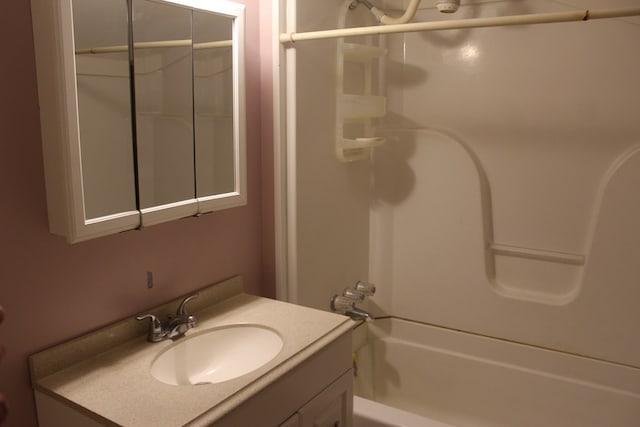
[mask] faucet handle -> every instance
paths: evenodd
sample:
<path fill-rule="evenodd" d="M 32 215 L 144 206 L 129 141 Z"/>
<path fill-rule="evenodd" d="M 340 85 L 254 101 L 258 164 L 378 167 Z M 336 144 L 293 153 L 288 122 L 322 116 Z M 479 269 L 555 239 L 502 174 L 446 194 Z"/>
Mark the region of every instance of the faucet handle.
<path fill-rule="evenodd" d="M 365 295 L 364 293 L 358 290 L 349 288 L 346 288 L 343 293 L 342 295 L 345 297 L 350 299 L 357 303 L 364 301 Z"/>
<path fill-rule="evenodd" d="M 178 316 L 188 316 L 189 314 L 186 309 L 186 304 L 190 301 L 198 297 L 198 293 L 187 296 L 188 297 L 184 298 L 183 300 L 180 304 L 176 312 L 177 317 Z"/>
<path fill-rule="evenodd" d="M 330 301 L 330 307 L 332 311 L 337 312 L 341 312 L 343 313 L 354 308 L 355 301 L 352 299 L 345 296 L 334 295 Z"/>
<path fill-rule="evenodd" d="M 136 316 L 136 319 L 139 321 L 147 319 L 150 319 L 149 330 L 148 335 L 149 341 L 157 342 L 160 339 L 157 339 L 161 336 L 163 331 L 161 322 L 155 315 L 151 314 L 146 314 L 144 315 Z"/>
<path fill-rule="evenodd" d="M 374 284 L 361 281 L 358 281 L 355 286 L 355 290 L 360 292 L 366 296 L 371 296 L 375 294 L 376 288 Z"/>
<path fill-rule="evenodd" d="M 150 319 L 150 328 L 154 330 L 160 330 L 161 328 L 161 323 L 159 319 L 155 315 L 151 314 L 146 314 L 144 315 L 135 316 L 137 320 L 141 321 L 148 318 Z"/>

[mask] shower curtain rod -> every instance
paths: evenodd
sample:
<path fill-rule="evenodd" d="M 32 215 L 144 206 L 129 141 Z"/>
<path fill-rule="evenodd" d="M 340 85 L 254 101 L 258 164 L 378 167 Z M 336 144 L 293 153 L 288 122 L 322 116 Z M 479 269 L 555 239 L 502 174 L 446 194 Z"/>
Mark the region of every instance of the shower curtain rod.
<path fill-rule="evenodd" d="M 192 39 L 186 39 L 184 40 L 174 40 L 150 42 L 138 42 L 134 43 L 134 48 L 144 49 L 149 48 L 157 48 L 180 47 L 192 46 Z M 128 45 L 117 45 L 115 46 L 109 46 L 93 48 L 78 49 L 74 52 L 77 54 L 90 54 L 111 53 L 128 52 Z M 232 40 L 222 40 L 224 41 L 207 42 L 197 43 L 193 44 L 193 50 L 227 47 L 232 47 Z"/>
<path fill-rule="evenodd" d="M 293 43 L 298 41 L 313 40 L 393 33 L 429 31 L 456 29 L 537 24 L 568 22 L 634 16 L 640 15 L 640 8 L 632 9 L 606 10 L 580 10 L 576 11 L 518 15 L 498 17 L 462 19 L 444 21 L 412 23 L 378 26 L 372 26 L 318 31 L 295 33 L 282 33 L 279 38 L 281 43 Z"/>

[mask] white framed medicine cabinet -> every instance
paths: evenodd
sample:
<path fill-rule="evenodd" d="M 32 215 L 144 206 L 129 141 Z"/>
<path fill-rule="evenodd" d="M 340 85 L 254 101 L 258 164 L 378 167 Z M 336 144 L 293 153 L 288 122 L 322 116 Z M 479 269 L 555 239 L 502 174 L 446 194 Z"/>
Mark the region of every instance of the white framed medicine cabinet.
<path fill-rule="evenodd" d="M 50 232 L 63 236 L 71 243 L 246 204 L 246 164 L 244 66 L 244 40 L 245 6 L 225 0 L 31 0 Z"/>

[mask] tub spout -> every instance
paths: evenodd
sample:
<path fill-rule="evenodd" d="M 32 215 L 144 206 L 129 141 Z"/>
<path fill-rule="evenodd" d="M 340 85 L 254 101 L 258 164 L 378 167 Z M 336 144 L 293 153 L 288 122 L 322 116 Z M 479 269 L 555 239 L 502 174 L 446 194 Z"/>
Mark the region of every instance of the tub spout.
<path fill-rule="evenodd" d="M 371 314 L 366 311 L 356 307 L 352 307 L 351 309 L 347 310 L 344 314 L 350 317 L 354 320 L 363 320 L 369 322 L 374 320 L 374 318 Z"/>
<path fill-rule="evenodd" d="M 330 307 L 333 312 L 338 312 L 350 317 L 353 320 L 373 321 L 374 317 L 366 311 L 355 306 L 356 301 L 351 294 L 346 291 L 343 296 L 335 295 L 330 299 Z M 364 296 L 365 295 L 361 295 L 363 300 Z"/>

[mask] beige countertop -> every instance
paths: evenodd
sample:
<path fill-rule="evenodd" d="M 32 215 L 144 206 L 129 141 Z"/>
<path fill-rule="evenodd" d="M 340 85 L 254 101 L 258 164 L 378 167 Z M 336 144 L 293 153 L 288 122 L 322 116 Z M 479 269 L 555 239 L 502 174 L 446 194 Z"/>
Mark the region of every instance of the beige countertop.
<path fill-rule="evenodd" d="M 146 341 L 146 327 L 141 329 L 139 322 L 129 319 L 31 356 L 30 361 L 34 388 L 56 399 L 64 401 L 104 425 L 142 426 L 179 426 L 187 424 L 199 418 L 209 424 L 224 415 L 276 380 L 329 343 L 350 330 L 354 324 L 347 317 L 278 301 L 244 294 L 240 278 L 235 278 L 201 291 L 198 306 L 194 304 L 193 311 L 198 318 L 198 326 L 188 331 L 187 336 L 220 326 L 243 324 L 260 324 L 276 330 L 283 339 L 283 348 L 275 358 L 261 368 L 235 379 L 215 384 L 174 386 L 162 383 L 151 376 L 150 369 L 152 361 L 165 349 L 175 343 L 170 340 L 154 343 Z M 163 313 L 171 306 L 175 309 L 176 301 L 150 312 Z M 197 309 L 210 302 L 210 307 Z"/>

